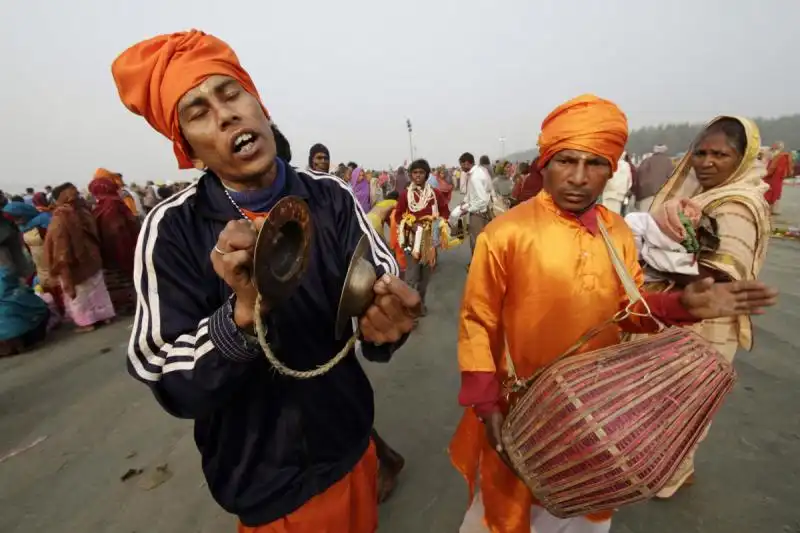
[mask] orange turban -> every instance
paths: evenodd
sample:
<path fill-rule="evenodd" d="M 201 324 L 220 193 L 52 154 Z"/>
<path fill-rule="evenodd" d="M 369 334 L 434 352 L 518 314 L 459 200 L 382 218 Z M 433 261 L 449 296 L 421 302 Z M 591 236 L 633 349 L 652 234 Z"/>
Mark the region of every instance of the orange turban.
<path fill-rule="evenodd" d="M 618 106 L 610 101 L 586 93 L 563 104 L 549 114 L 543 121 L 538 143 L 540 155 L 537 162 L 538 169 L 542 169 L 557 152 L 570 149 L 589 152 L 603 157 L 609 161 L 613 171 L 616 171 L 618 161 L 624 151 L 628 136 L 627 118 Z"/>
<path fill-rule="evenodd" d="M 212 75 L 225 75 L 237 80 L 244 90 L 261 100 L 250 77 L 240 64 L 233 50 L 222 40 L 197 30 L 158 36 L 134 45 L 122 53 L 112 64 L 112 72 L 121 100 L 130 111 L 145 118 L 150 125 L 173 142 L 174 150 L 180 169 L 193 168 L 189 155 L 189 148 L 181 133 L 177 115 L 177 103 L 188 91 L 196 87 Z M 265 114 L 269 115 L 262 102 Z"/>

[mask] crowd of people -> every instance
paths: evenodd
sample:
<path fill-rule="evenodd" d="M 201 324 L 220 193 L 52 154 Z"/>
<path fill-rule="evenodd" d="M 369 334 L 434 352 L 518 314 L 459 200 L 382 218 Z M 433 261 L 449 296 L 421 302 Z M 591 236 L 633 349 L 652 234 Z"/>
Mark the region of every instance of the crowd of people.
<path fill-rule="evenodd" d="M 405 462 L 375 431 L 373 390 L 354 352 L 373 362 L 389 362 L 425 313 L 426 289 L 442 250 L 469 237 L 471 256 L 459 319 L 460 404 L 466 409 L 450 446 L 451 461 L 469 482 L 469 502 L 460 532 L 608 533 L 613 511 L 561 519 L 548 513 L 510 467 L 500 434 L 509 405 L 502 386 L 512 363 L 516 373 L 527 377 L 551 363 L 586 332 L 626 309 L 622 279 L 617 278 L 607 246 L 619 251 L 618 261 L 644 296 L 649 315 L 631 314 L 581 347 L 585 351 L 617 345 L 622 332 L 633 335 L 654 331 L 658 323 L 697 330 L 729 360 L 738 345 L 749 349 L 753 336 L 748 316 L 774 304 L 777 292 L 756 281 L 769 239 L 769 209 L 765 199 L 764 168 L 756 161 L 760 140 L 754 123 L 733 117 L 717 118 L 704 130 L 675 169 L 657 168 L 657 154 L 638 167 L 646 178 L 639 179 L 624 152 L 628 136 L 627 117 L 613 102 L 587 94 L 556 108 L 542 123 L 537 160 L 512 165 L 462 153 L 457 169 L 433 168 L 423 158 L 391 172 L 365 170 L 356 163 L 342 164 L 330 175 L 330 151 L 323 145 L 312 146 L 305 168 L 291 167 L 291 145 L 273 121 L 254 84 L 227 43 L 197 30 L 158 36 L 130 47 L 116 59 L 111 69 L 122 102 L 170 140 L 180 168 L 205 168 L 200 180 L 159 204 L 145 221 L 135 265 L 138 305 L 128 356 L 129 373 L 148 386 L 168 413 L 194 419 L 204 473 L 216 502 L 239 518 L 239 533 L 374 532 L 378 524 L 377 504 L 389 495 Z M 308 243 L 306 270 L 290 296 L 265 303 L 254 286 L 253 251 L 262 217 L 287 196 L 301 198 L 308 208 L 315 235 Z M 377 274 L 372 305 L 341 334 L 337 310 L 349 262 L 365 240 Z M 646 219 L 646 229 L 637 235 L 620 215 L 631 203 L 630 188 Z M 667 497 L 694 479 L 691 454 L 659 496 Z M 675 260 L 664 270 L 653 258 L 658 247 Z M 450 210 L 453 190 L 463 191 L 463 199 Z M 663 169 L 660 185 L 646 182 Z M 157 104 L 146 95 L 161 94 Z"/>
<path fill-rule="evenodd" d="M 12 355 L 22 353 L 45 339 L 50 331 L 66 321 L 71 322 L 77 332 L 87 332 L 110 322 L 118 315 L 131 314 L 135 308 L 135 293 L 133 289 L 133 257 L 140 224 L 136 209 L 120 175 L 99 168 L 88 186 L 88 194 L 82 196 L 71 182 L 37 192 L 30 187 L 23 196 L 0 194 L 2 205 L 0 263 L 2 275 L 2 298 L 0 302 L 0 355 Z"/>
<path fill-rule="evenodd" d="M 121 174 L 99 167 L 83 192 L 71 183 L 44 187 L 41 192 L 29 187 L 21 196 L 0 192 L 0 207 L 3 215 L 0 224 L 0 356 L 21 354 L 44 340 L 51 330 L 71 322 L 76 332 L 89 332 L 119 316 L 131 316 L 135 311 L 136 297 L 133 285 L 133 258 L 140 227 L 144 218 L 158 203 L 189 186 L 188 182 L 157 184 L 149 180 L 144 187 L 125 183 Z"/>

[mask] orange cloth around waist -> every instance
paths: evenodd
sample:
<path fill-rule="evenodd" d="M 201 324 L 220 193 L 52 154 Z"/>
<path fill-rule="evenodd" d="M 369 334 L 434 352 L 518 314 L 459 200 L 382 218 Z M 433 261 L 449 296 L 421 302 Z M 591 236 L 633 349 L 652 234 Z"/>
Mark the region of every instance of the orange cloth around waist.
<path fill-rule="evenodd" d="M 449 449 L 452 463 L 468 482 L 471 503 L 478 483 L 485 510 L 485 521 L 493 533 L 530 533 L 530 512 L 533 505 L 541 505 L 532 495 L 527 486 L 505 465 L 489 443 L 485 435 L 485 428 L 476 415 L 473 409 L 469 408 L 464 413 Z M 612 518 L 614 512 L 608 511 L 586 515 L 585 518 L 591 522 L 604 522 Z"/>
<path fill-rule="evenodd" d="M 322 493 L 314 497 L 298 509 L 285 517 L 268 524 L 256 527 L 250 527 L 239 524 L 237 533 L 375 533 L 378 524 L 377 503 L 377 474 L 378 462 L 374 443 L 370 442 L 368 449 L 350 473 Z"/>

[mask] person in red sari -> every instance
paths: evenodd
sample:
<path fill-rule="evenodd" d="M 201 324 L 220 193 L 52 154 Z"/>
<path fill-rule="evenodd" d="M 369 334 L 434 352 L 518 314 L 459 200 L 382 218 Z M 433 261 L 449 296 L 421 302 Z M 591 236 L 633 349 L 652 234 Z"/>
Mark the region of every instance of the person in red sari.
<path fill-rule="evenodd" d="M 105 283 L 116 312 L 120 315 L 131 314 L 135 311 L 136 297 L 133 281 L 133 272 L 134 254 L 139 231 L 139 222 L 121 197 L 119 185 L 109 177 L 100 177 L 92 180 L 88 187 L 95 200 L 95 205 L 92 212 L 97 224 Z"/>
<path fill-rule="evenodd" d="M 511 196 L 512 207 L 527 200 L 536 196 L 543 189 L 543 178 L 541 173 L 537 167 L 537 159 L 534 159 L 530 165 L 526 163 L 521 163 L 519 167 L 520 176 L 514 186 Z"/>
<path fill-rule="evenodd" d="M 46 194 L 42 192 L 38 192 L 33 195 L 32 202 L 33 206 L 40 212 L 52 212 L 54 208 L 48 199 Z"/>
<path fill-rule="evenodd" d="M 772 157 L 769 163 L 767 174 L 764 180 L 769 186 L 769 190 L 765 194 L 765 199 L 770 206 L 772 214 L 778 214 L 778 206 L 782 193 L 784 179 L 791 177 L 793 170 L 793 164 L 791 155 L 785 151 L 783 142 L 777 142 L 772 147 Z"/>

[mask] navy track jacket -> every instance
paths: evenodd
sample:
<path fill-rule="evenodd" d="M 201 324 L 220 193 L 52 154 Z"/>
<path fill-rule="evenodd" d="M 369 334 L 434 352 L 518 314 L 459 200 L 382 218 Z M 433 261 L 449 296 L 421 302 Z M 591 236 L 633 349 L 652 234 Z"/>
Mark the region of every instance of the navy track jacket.
<path fill-rule="evenodd" d="M 259 346 L 237 329 L 232 318 L 232 290 L 215 274 L 209 256 L 225 223 L 241 217 L 216 176 L 207 172 L 199 182 L 163 201 L 148 214 L 138 240 L 134 276 L 138 305 L 128 351 L 129 373 L 150 387 L 160 404 L 175 417 L 195 419 L 195 440 L 202 456 L 202 465 L 211 493 L 223 508 L 236 515 L 248 526 L 264 525 L 290 513 L 349 473 L 367 450 L 374 416 L 373 390 L 356 356 L 350 355 L 324 376 L 303 380 L 281 376 L 271 367 Z M 335 176 L 292 168 L 287 164 L 283 196 L 296 195 L 308 202 L 313 222 L 309 266 L 295 293 L 267 314 L 268 340 L 276 356 L 293 369 L 308 370 L 323 364 L 343 348 L 348 336 L 335 340 L 335 318 L 347 267 L 360 237 L 366 234 L 372 247 L 369 258 L 379 273 L 399 274 L 393 254 L 373 228 L 347 185 Z M 376 345 L 358 342 L 355 349 L 370 361 L 388 361 L 397 345 Z"/>

